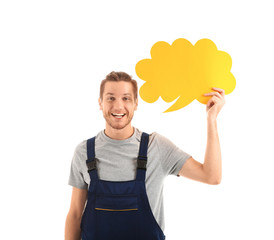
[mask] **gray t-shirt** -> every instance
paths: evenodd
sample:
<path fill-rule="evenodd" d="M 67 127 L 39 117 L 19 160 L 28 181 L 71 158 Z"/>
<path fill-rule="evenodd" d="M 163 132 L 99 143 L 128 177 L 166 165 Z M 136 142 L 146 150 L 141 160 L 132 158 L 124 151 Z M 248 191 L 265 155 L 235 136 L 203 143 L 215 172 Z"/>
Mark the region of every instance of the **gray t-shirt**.
<path fill-rule="evenodd" d="M 179 172 L 186 160 L 191 156 L 177 147 L 170 141 L 166 138 L 155 132 L 149 135 L 148 151 L 147 156 L 148 158 L 146 174 L 146 188 L 149 202 L 153 213 L 156 220 L 163 231 L 165 227 L 164 216 L 163 193 L 164 180 L 169 175 L 179 176 Z M 125 181 L 134 180 L 136 177 L 137 159 L 142 132 L 136 128 L 134 128 L 134 133 L 130 138 L 123 140 L 114 140 L 105 135 L 104 130 L 100 131 L 97 135 L 95 141 L 95 153 L 97 161 L 98 177 L 103 180 L 114 181 Z M 72 161 L 69 182 L 68 182 L 71 186 L 82 189 L 88 189 L 90 180 L 86 165 L 87 154 L 86 145 L 86 139 L 76 146 Z"/>

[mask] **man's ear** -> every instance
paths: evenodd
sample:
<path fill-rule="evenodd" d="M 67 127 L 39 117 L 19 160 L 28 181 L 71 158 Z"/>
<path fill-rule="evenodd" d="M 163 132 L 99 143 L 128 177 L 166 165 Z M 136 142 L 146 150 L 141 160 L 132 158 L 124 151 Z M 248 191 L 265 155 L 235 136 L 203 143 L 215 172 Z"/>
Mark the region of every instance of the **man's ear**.
<path fill-rule="evenodd" d="M 137 110 L 138 104 L 138 99 L 136 99 L 135 102 L 135 106 L 134 110 Z"/>
<path fill-rule="evenodd" d="M 102 109 L 102 102 L 100 96 L 98 100 L 98 101 L 100 109 L 101 111 Z"/>

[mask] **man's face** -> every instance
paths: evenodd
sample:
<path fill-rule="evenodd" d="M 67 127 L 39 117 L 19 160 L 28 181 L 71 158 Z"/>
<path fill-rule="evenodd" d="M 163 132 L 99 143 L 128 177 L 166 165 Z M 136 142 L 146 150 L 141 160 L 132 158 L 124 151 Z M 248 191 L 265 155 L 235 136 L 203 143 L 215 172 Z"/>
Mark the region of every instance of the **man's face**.
<path fill-rule="evenodd" d="M 131 127 L 131 124 L 130 124 L 134 114 L 134 111 L 137 109 L 138 101 L 134 99 L 133 87 L 131 83 L 123 81 L 113 82 L 105 82 L 105 84 L 102 101 L 99 97 L 99 102 L 100 108 L 103 112 L 104 117 L 108 126 L 115 129 L 122 129 L 128 126 Z"/>

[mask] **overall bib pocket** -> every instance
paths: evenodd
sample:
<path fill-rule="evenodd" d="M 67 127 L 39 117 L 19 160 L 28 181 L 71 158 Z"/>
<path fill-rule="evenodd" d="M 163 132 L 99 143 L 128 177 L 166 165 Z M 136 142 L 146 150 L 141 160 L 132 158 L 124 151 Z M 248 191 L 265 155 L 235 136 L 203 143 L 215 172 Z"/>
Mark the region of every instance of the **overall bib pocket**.
<path fill-rule="evenodd" d="M 106 211 L 121 211 L 119 212 L 126 211 L 134 211 L 138 210 L 138 205 L 137 196 L 135 195 L 110 195 L 112 196 L 104 195 L 97 195 L 95 201 L 95 210 Z"/>
<path fill-rule="evenodd" d="M 98 195 L 96 196 L 95 205 L 95 210 L 108 211 L 115 211 L 119 212 L 128 211 L 134 211 L 138 210 L 138 205 L 137 196 L 135 195 L 116 195 L 118 196 L 113 195 L 109 196 L 105 195 Z"/>

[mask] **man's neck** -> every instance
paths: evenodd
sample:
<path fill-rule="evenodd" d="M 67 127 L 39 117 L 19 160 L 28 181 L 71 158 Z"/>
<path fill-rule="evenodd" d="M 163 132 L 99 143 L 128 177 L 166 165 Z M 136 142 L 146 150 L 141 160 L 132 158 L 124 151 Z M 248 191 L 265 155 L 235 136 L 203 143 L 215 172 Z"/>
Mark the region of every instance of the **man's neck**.
<path fill-rule="evenodd" d="M 131 137 L 134 133 L 134 129 L 131 125 L 129 126 L 128 124 L 128 126 L 122 129 L 114 129 L 110 127 L 106 126 L 106 129 L 104 131 L 107 136 L 113 139 L 118 140 L 124 140 Z"/>

